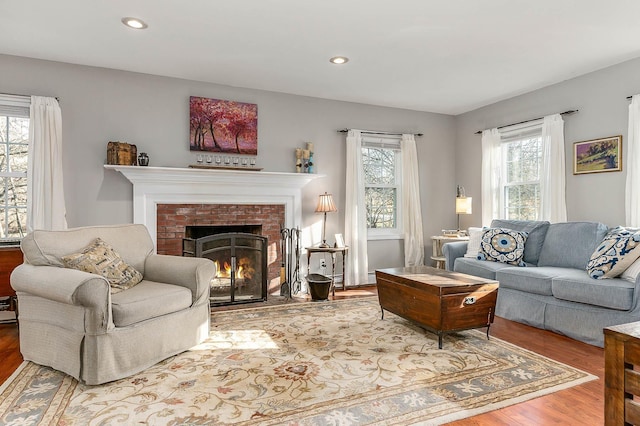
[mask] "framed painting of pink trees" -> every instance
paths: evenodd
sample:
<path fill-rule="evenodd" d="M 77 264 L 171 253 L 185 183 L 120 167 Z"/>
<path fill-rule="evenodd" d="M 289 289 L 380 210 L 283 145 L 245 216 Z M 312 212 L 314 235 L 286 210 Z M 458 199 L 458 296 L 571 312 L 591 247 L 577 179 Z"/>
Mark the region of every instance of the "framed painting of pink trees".
<path fill-rule="evenodd" d="M 190 101 L 190 151 L 207 151 L 253 155 L 257 155 L 257 105 L 255 104 L 191 96 Z"/>

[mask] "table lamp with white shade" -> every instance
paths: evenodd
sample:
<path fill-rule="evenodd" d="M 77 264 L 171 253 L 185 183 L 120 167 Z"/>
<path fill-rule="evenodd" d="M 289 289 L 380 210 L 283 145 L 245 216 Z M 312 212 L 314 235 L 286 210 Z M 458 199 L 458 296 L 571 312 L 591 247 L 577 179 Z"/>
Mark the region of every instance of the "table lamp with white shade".
<path fill-rule="evenodd" d="M 326 192 L 320 195 L 317 206 L 315 212 L 318 213 L 324 213 L 323 227 L 322 238 L 323 242 L 318 247 L 325 248 L 330 247 L 326 240 L 326 221 L 328 212 L 337 212 L 337 209 L 335 205 L 333 200 L 332 195 Z"/>

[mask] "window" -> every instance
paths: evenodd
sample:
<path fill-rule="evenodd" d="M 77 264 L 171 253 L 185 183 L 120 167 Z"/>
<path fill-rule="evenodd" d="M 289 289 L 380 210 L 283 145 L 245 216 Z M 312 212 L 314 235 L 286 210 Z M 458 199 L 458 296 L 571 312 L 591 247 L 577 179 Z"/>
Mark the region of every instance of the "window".
<path fill-rule="evenodd" d="M 368 233 L 370 239 L 396 238 L 401 236 L 402 231 L 400 209 L 401 201 L 401 165 L 400 140 L 396 138 L 374 138 L 363 136 L 362 147 L 362 153 L 365 188 L 365 198 Z"/>
<path fill-rule="evenodd" d="M 6 95 L 0 95 L 0 244 L 20 240 L 26 232 L 27 178 L 27 168 L 29 133 L 29 97 Z"/>
<path fill-rule="evenodd" d="M 542 144 L 541 127 L 537 126 L 533 129 L 516 133 L 501 133 L 502 147 L 502 185 L 500 197 L 501 215 L 503 219 L 522 220 L 537 220 L 540 216 L 540 169 L 542 154 Z"/>

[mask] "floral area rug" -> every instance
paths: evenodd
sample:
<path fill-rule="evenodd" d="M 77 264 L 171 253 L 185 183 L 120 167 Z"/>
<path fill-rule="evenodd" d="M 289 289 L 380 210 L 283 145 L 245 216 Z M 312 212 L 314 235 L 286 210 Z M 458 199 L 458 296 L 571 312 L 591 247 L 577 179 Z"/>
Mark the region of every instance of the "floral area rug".
<path fill-rule="evenodd" d="M 121 425 L 377 425 L 439 424 L 519 402 L 595 379 L 592 375 L 493 338 L 489 341 L 481 329 L 446 335 L 442 351 L 438 349 L 436 336 L 387 311 L 382 321 L 376 297 L 352 300 L 287 305 L 213 313 L 209 340 L 186 352 L 168 359 L 135 376 L 99 386 L 86 386 L 57 371 L 26 362 L 0 389 L 0 424 Z"/>

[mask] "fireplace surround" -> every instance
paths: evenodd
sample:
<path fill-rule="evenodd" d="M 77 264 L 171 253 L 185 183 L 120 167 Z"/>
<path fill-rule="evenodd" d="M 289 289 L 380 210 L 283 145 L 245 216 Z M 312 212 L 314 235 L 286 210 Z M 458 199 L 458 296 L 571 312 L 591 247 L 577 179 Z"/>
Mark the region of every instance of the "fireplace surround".
<path fill-rule="evenodd" d="M 157 219 L 156 208 L 160 204 L 283 204 L 285 211 L 284 228 L 302 227 L 302 188 L 315 179 L 325 177 L 321 174 L 275 172 L 240 170 L 222 170 L 167 167 L 104 165 L 105 169 L 120 173 L 133 184 L 133 222 L 146 225 L 154 241 L 157 242 Z"/>
<path fill-rule="evenodd" d="M 196 218 L 235 218 L 249 224 L 255 224 L 253 213 L 232 213 L 234 206 L 280 206 L 284 214 L 276 222 L 278 234 L 280 228 L 302 228 L 302 188 L 312 181 L 325 176 L 320 174 L 272 172 L 243 170 L 227 170 L 161 167 L 147 167 L 112 165 L 104 165 L 105 170 L 120 173 L 133 184 L 133 222 L 143 224 L 147 227 L 159 253 L 181 255 L 181 240 L 184 235 L 174 236 L 178 229 L 170 227 L 186 226 L 186 219 L 181 212 L 176 212 L 174 225 L 165 224 L 161 222 L 166 219 L 160 212 L 168 206 L 180 208 L 192 209 Z M 274 237 L 266 235 L 269 240 L 267 249 L 269 268 L 268 272 L 270 288 L 279 285 L 279 234 Z M 217 213 L 210 211 L 212 205 L 221 210 Z M 193 225 L 209 225 L 213 224 L 200 222 Z M 263 235 L 267 233 L 263 225 Z"/>

